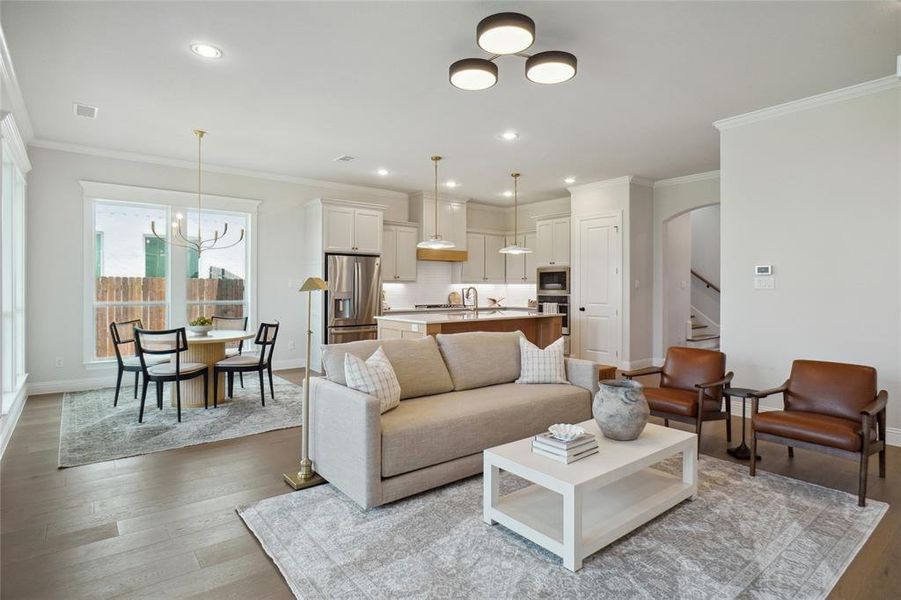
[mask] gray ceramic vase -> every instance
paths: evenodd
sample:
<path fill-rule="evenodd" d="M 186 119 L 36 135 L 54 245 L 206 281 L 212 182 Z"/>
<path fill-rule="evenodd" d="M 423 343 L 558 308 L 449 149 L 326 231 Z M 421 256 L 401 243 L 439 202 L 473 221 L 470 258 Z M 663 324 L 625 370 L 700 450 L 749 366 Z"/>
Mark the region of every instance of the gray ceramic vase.
<path fill-rule="evenodd" d="M 643 387 L 640 383 L 630 380 L 606 380 L 600 382 L 600 388 L 594 397 L 592 407 L 593 416 L 604 436 L 613 440 L 626 441 L 633 440 L 639 437 L 646 425 L 650 412 L 648 404 L 642 391 Z"/>

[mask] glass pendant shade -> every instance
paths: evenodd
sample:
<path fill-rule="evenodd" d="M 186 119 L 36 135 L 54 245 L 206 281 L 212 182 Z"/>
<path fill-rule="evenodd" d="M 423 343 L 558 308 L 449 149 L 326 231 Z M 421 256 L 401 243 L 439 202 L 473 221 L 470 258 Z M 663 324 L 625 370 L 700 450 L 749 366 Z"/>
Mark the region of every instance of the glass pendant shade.
<path fill-rule="evenodd" d="M 449 79 L 452 85 L 460 89 L 468 91 L 477 91 L 489 88 L 497 83 L 498 75 L 498 70 L 495 64 L 485 59 L 475 58 L 469 58 L 454 62 L 449 69 Z"/>
<path fill-rule="evenodd" d="M 452 249 L 456 247 L 453 241 L 443 239 L 439 232 L 439 212 L 438 189 L 438 163 L 443 157 L 435 155 L 431 157 L 434 167 L 434 197 L 435 201 L 434 212 L 434 234 L 427 239 L 421 241 L 417 244 L 417 248 L 423 249 L 442 250 Z"/>
<path fill-rule="evenodd" d="M 573 54 L 561 51 L 546 51 L 534 55 L 527 59 L 525 70 L 526 77 L 533 82 L 541 84 L 557 84 L 568 80 L 574 77 L 577 71 L 577 59 Z"/>
<path fill-rule="evenodd" d="M 492 54 L 502 55 L 513 54 L 524 51 L 534 43 L 535 35 L 535 22 L 527 16 L 519 13 L 507 12 L 492 15 L 482 20 L 477 27 L 477 43 L 484 50 Z"/>
<path fill-rule="evenodd" d="M 534 252 L 533 250 L 515 243 L 498 250 L 503 254 L 518 255 L 526 254 Z"/>

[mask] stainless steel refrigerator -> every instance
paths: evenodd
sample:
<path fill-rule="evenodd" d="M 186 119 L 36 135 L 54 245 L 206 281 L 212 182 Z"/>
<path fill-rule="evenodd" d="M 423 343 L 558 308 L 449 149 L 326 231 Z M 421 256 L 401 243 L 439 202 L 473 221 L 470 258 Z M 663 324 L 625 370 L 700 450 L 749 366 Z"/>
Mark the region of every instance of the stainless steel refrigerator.
<path fill-rule="evenodd" d="M 377 324 L 374 317 L 381 314 L 381 285 L 380 256 L 369 256 L 327 254 L 326 259 L 326 278 L 328 288 L 325 294 L 325 309 L 326 343 L 330 344 L 377 338 Z"/>

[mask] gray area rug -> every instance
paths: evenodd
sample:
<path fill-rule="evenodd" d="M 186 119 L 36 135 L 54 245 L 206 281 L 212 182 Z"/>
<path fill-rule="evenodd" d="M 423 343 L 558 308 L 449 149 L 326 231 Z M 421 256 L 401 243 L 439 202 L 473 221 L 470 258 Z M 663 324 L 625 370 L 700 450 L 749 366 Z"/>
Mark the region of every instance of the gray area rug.
<path fill-rule="evenodd" d="M 559 558 L 499 525 L 489 526 L 482 521 L 482 479 L 478 476 L 401 501 L 364 512 L 329 484 L 272 498 L 238 508 L 238 512 L 280 570 L 298 598 L 643 598 L 743 598 L 804 599 L 825 597 L 886 512 L 889 505 L 871 500 L 863 509 L 850 494 L 763 472 L 750 479 L 747 467 L 712 458 L 701 457 L 699 498 L 682 504 L 586 559 L 582 569 L 574 574 L 563 568 Z M 525 482 L 503 473 L 502 494 L 524 486 Z M 682 473 L 678 456 L 657 466 L 663 471 Z"/>
<path fill-rule="evenodd" d="M 58 466 L 68 467 L 105 461 L 251 435 L 301 425 L 302 387 L 274 375 L 275 399 L 271 398 L 267 381 L 265 407 L 261 406 L 258 378 L 254 373 L 245 376 L 245 388 L 241 390 L 236 376 L 233 401 L 219 404 L 217 409 L 182 409 L 182 423 L 177 422 L 176 409 L 171 406 L 169 396 L 173 384 L 165 384 L 163 410 L 157 410 L 154 384 L 149 387 L 143 423 L 138 423 L 140 401 L 133 398 L 133 387 L 123 384 L 117 407 L 113 408 L 114 388 L 110 388 L 65 394 L 62 404 Z"/>

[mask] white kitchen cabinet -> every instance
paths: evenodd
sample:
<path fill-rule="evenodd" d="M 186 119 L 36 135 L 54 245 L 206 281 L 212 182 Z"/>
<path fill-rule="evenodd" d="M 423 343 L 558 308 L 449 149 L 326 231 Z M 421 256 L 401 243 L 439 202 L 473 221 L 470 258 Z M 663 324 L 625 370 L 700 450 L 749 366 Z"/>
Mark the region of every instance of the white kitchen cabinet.
<path fill-rule="evenodd" d="M 468 259 L 463 265 L 463 283 L 504 283 L 506 270 L 505 255 L 498 251 L 505 246 L 505 236 L 496 234 L 467 233 L 467 241 Z"/>
<path fill-rule="evenodd" d="M 570 264 L 570 217 L 565 217 L 556 218 L 536 221 L 537 236 L 536 245 L 536 266 L 565 266 Z"/>
<path fill-rule="evenodd" d="M 442 238 L 454 242 L 456 250 L 467 250 L 467 233 L 466 202 L 458 199 L 444 199 L 440 195 L 438 204 L 439 216 L 438 230 Z M 410 204 L 410 220 L 421 223 L 422 230 L 421 234 L 423 239 L 427 239 L 434 234 L 435 224 L 435 203 L 433 194 L 418 193 L 411 195 Z"/>
<path fill-rule="evenodd" d="M 383 230 L 382 243 L 383 248 L 382 255 L 382 282 L 416 281 L 417 275 L 416 248 L 419 236 L 419 227 L 396 225 L 386 225 Z"/>
<path fill-rule="evenodd" d="M 325 252 L 342 252 L 376 254 L 380 254 L 382 250 L 382 227 L 383 213 L 379 210 L 355 207 L 337 204 L 336 205 L 326 204 L 323 208 L 323 248 Z"/>
<path fill-rule="evenodd" d="M 533 252 L 520 255 L 506 255 L 506 282 L 519 284 L 524 283 L 533 283 L 536 281 L 537 263 L 537 233 L 527 233 L 519 235 L 518 240 L 519 244 L 523 244 Z M 513 236 L 509 236 L 505 242 L 509 245 L 515 242 Z"/>

